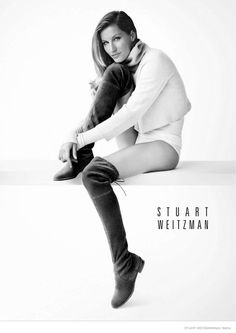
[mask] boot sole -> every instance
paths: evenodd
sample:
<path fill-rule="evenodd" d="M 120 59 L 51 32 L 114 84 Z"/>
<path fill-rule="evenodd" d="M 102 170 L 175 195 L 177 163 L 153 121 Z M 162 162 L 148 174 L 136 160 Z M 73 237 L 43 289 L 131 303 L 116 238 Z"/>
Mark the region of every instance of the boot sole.
<path fill-rule="evenodd" d="M 73 179 L 77 177 L 77 175 L 73 177 L 68 177 L 57 179 L 52 179 L 55 181 L 61 181 Z"/>

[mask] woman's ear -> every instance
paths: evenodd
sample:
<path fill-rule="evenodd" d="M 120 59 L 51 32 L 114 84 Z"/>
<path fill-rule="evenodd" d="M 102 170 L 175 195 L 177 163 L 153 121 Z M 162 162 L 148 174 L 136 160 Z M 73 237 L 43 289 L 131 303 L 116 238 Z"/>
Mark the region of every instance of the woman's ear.
<path fill-rule="evenodd" d="M 132 30 L 130 33 L 131 40 L 132 42 L 135 41 L 136 37 L 136 35 L 134 31 Z"/>

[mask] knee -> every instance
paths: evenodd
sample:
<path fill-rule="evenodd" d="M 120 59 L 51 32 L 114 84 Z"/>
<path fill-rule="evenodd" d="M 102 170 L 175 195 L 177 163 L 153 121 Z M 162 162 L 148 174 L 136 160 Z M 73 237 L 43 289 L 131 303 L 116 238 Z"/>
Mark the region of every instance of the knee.
<path fill-rule="evenodd" d="M 84 169 L 82 172 L 81 177 L 82 175 L 82 182 L 85 187 L 89 192 L 93 192 L 94 190 L 101 181 L 102 183 L 103 173 L 101 162 L 103 160 L 99 157 L 94 157 L 90 162 Z"/>
<path fill-rule="evenodd" d="M 97 190 L 100 186 L 101 185 L 109 184 L 113 182 L 114 180 L 118 178 L 119 174 L 117 169 L 111 163 L 106 160 L 102 158 L 97 156 L 98 157 L 93 158 L 89 164 L 85 167 L 82 173 L 82 182 L 88 191 L 92 191 Z"/>
<path fill-rule="evenodd" d="M 82 182 L 86 189 L 88 189 L 90 188 L 92 183 L 93 183 L 93 179 L 94 177 L 93 172 L 94 166 L 93 168 L 94 163 L 94 159 L 92 159 L 90 163 L 84 168 L 81 174 L 81 176 Z"/>
<path fill-rule="evenodd" d="M 108 81 L 120 87 L 121 91 L 122 91 L 122 95 L 126 94 L 129 91 L 133 91 L 135 86 L 133 77 L 128 67 L 128 66 L 118 63 L 114 62 L 107 67 L 104 73 L 104 80 Z"/>
<path fill-rule="evenodd" d="M 118 63 L 114 62 L 108 66 L 105 71 L 106 72 L 110 72 L 110 71 L 118 73 L 120 73 L 120 72 L 128 70 L 128 69 L 125 65 Z"/>
<path fill-rule="evenodd" d="M 128 67 L 122 64 L 113 62 L 115 63 L 110 64 L 106 69 L 104 73 L 105 76 L 112 76 L 118 78 L 125 79 L 132 78 L 132 74 L 130 72 Z"/>

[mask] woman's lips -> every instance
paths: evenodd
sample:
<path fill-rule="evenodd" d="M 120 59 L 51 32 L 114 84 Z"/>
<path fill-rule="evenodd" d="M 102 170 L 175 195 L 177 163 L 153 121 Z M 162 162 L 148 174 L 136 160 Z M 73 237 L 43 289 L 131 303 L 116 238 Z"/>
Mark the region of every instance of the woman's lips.
<path fill-rule="evenodd" d="M 119 52 L 118 54 L 112 55 L 113 58 L 117 58 L 120 54 Z"/>

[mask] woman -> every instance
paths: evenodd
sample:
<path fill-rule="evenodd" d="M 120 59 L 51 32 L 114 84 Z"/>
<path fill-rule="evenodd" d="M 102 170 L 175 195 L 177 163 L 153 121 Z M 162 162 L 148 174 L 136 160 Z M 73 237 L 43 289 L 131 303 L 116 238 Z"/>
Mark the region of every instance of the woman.
<path fill-rule="evenodd" d="M 181 134 L 185 114 L 190 110 L 191 106 L 188 100 L 182 80 L 173 62 L 160 50 L 151 48 L 137 37 L 137 32 L 132 20 L 124 11 L 112 11 L 104 16 L 99 23 L 94 34 L 92 44 L 92 53 L 98 78 L 90 85 L 95 92 L 93 104 L 88 115 L 71 134 L 61 148 L 59 154 L 59 159 L 68 164 L 54 176 L 54 180 L 63 180 L 75 177 L 82 171 L 82 180 L 98 212 L 104 227 L 110 248 L 115 274 L 115 290 L 111 303 L 114 308 L 121 306 L 130 298 L 134 290 L 137 274 L 141 272 L 144 266 L 144 260 L 139 256 L 129 251 L 125 232 L 118 202 L 111 184 L 119 178 L 126 178 L 141 173 L 174 169 L 178 165 L 181 146 Z M 113 136 L 117 138 L 119 146 L 123 149 L 103 158 L 99 157 L 93 157 L 92 149 L 95 142 L 103 138 L 110 140 Z"/>

